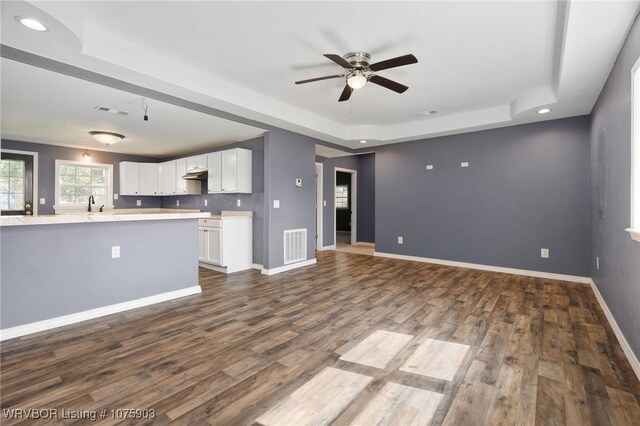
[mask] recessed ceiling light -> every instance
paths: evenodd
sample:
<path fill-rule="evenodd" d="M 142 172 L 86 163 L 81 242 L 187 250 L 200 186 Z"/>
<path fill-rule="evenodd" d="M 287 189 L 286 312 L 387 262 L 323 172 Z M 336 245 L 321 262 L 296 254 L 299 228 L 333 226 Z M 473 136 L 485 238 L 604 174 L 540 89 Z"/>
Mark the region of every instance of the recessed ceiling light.
<path fill-rule="evenodd" d="M 543 108 L 539 110 L 536 112 L 539 114 L 545 114 L 551 112 L 551 109 L 547 108 Z"/>
<path fill-rule="evenodd" d="M 45 25 L 38 21 L 32 18 L 25 17 L 19 16 L 15 16 L 16 20 L 20 22 L 21 24 L 30 29 L 41 32 L 47 31 L 47 27 Z"/>
<path fill-rule="evenodd" d="M 366 144 L 367 142 L 367 140 L 360 140 L 361 145 L 362 144 Z"/>

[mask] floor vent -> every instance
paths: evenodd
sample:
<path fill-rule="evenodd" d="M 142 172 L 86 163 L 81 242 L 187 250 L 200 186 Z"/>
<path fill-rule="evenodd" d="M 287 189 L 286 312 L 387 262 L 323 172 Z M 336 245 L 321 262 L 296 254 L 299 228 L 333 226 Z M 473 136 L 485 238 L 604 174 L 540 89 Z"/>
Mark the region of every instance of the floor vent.
<path fill-rule="evenodd" d="M 296 262 L 307 260 L 307 229 L 297 229 L 295 230 L 284 230 L 284 265 Z"/>

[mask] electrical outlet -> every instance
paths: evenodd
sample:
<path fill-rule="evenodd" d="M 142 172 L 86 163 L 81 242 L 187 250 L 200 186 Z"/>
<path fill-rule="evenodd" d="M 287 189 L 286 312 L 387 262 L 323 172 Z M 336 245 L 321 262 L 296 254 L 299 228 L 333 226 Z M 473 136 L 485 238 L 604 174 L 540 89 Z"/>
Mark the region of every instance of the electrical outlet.
<path fill-rule="evenodd" d="M 119 196 L 119 194 L 115 194 L 114 192 L 113 197 L 113 199 L 116 200 L 118 200 Z"/>
<path fill-rule="evenodd" d="M 204 199 L 204 206 L 208 206 L 208 200 L 206 199 Z"/>
<path fill-rule="evenodd" d="M 180 201 L 178 200 L 176 200 L 176 206 L 180 206 Z"/>
<path fill-rule="evenodd" d="M 120 246 L 112 246 L 112 258 L 119 258 L 120 256 Z"/>
<path fill-rule="evenodd" d="M 547 248 L 541 248 L 540 255 L 541 258 L 549 258 L 549 249 Z"/>
<path fill-rule="evenodd" d="M 461 167 L 466 168 L 464 167 L 469 167 L 469 162 L 462 162 L 461 165 Z"/>
<path fill-rule="evenodd" d="M 40 198 L 39 203 L 40 201 L 40 205 L 42 205 L 46 204 L 46 202 L 45 198 Z"/>
<path fill-rule="evenodd" d="M 434 166 L 430 164 L 426 165 L 426 170 L 433 170 Z"/>
<path fill-rule="evenodd" d="M 402 236 L 398 236 L 398 244 L 402 245 L 403 243 L 403 238 Z"/>
<path fill-rule="evenodd" d="M 273 200 L 273 208 L 278 209 L 276 208 L 280 208 L 280 201 L 278 200 Z"/>
<path fill-rule="evenodd" d="M 325 199 L 323 202 L 323 206 L 326 207 L 327 203 Z"/>
<path fill-rule="evenodd" d="M 141 206 L 142 204 L 142 200 L 136 200 L 136 206 Z"/>
<path fill-rule="evenodd" d="M 240 207 L 241 205 L 241 201 L 239 198 L 237 201 L 237 207 Z"/>
<path fill-rule="evenodd" d="M 599 257 L 596 257 L 596 269 L 599 270 L 600 268 L 600 262 Z"/>

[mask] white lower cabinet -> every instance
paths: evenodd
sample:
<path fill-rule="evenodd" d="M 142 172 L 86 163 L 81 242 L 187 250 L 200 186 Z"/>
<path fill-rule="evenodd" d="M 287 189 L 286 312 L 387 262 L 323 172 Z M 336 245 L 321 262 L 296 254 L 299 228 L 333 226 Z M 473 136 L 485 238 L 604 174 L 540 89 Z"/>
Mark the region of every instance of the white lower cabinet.
<path fill-rule="evenodd" d="M 225 269 L 212 268 L 222 272 L 231 273 L 251 269 L 253 264 L 252 257 L 252 221 L 251 212 L 235 212 L 230 216 L 225 216 L 209 219 L 200 219 L 198 229 L 199 257 L 200 265 L 204 267 L 217 267 Z"/>

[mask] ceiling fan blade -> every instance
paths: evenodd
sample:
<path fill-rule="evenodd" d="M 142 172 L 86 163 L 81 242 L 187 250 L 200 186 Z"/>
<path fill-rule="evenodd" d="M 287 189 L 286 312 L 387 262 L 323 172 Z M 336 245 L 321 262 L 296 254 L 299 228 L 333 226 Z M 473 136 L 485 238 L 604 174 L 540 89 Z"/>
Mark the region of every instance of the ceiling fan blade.
<path fill-rule="evenodd" d="M 384 87 L 398 93 L 402 93 L 406 91 L 408 87 L 396 82 L 383 77 L 376 75 L 374 75 L 369 78 L 369 81 L 373 83 Z"/>
<path fill-rule="evenodd" d="M 316 78 L 299 81 L 297 81 L 294 83 L 298 85 L 300 84 L 304 84 L 312 82 L 335 78 L 344 77 L 344 75 L 332 75 L 330 76 L 320 77 Z"/>
<path fill-rule="evenodd" d="M 373 71 L 377 71 L 406 65 L 413 64 L 418 62 L 417 58 L 411 54 L 406 55 L 390 59 L 372 64 L 369 68 Z"/>
<path fill-rule="evenodd" d="M 355 67 L 354 66 L 340 56 L 335 54 L 325 54 L 324 56 L 346 69 L 352 69 Z"/>
<path fill-rule="evenodd" d="M 344 89 L 339 99 L 339 102 L 347 101 L 350 97 L 353 91 L 353 89 L 347 84 Z"/>

